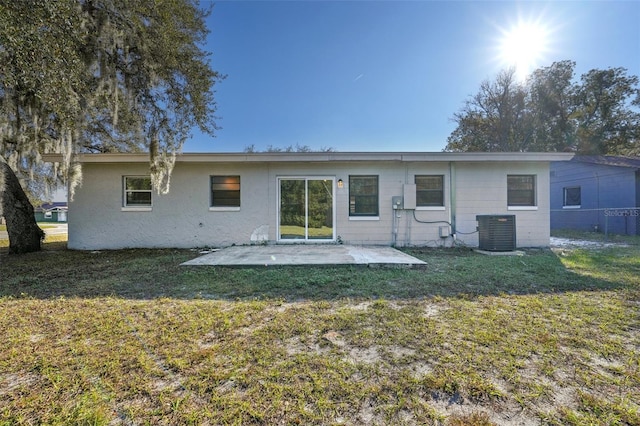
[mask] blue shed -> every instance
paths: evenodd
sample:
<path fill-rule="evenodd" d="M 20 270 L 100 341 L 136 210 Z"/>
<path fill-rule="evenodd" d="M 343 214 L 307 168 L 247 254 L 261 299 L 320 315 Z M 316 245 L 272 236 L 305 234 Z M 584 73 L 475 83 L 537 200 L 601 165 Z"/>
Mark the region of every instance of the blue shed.
<path fill-rule="evenodd" d="M 551 162 L 550 167 L 550 187 L 551 229 L 570 229 L 595 231 L 631 235 L 640 235 L 640 157 L 600 156 L 575 156 L 571 161 L 561 162 Z"/>

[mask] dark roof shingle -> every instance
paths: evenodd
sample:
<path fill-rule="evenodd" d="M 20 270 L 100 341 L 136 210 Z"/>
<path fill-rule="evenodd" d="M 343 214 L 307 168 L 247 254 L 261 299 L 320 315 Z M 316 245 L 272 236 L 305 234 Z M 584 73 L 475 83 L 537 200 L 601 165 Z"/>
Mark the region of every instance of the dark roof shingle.
<path fill-rule="evenodd" d="M 640 157 L 607 156 L 602 155 L 596 156 L 583 156 L 577 155 L 570 161 L 585 163 L 629 168 L 640 169 Z"/>

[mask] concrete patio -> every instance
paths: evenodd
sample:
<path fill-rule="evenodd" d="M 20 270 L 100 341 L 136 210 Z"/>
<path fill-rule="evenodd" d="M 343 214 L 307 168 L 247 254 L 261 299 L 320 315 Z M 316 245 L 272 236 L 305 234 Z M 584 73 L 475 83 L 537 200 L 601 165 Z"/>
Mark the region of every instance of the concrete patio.
<path fill-rule="evenodd" d="M 425 262 L 391 247 L 383 246 L 322 245 L 270 245 L 266 246 L 235 246 L 217 250 L 186 262 L 181 265 L 252 266 L 293 265 L 343 265 L 347 264 L 362 265 L 403 266 L 425 265 Z"/>

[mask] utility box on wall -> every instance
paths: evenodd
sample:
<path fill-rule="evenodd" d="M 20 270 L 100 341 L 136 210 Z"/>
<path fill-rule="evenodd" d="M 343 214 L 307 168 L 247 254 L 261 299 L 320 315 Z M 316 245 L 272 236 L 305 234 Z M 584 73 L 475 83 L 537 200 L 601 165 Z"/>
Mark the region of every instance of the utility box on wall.
<path fill-rule="evenodd" d="M 477 215 L 476 219 L 478 223 L 479 241 L 479 247 L 481 250 L 494 251 L 512 251 L 516 249 L 516 228 L 515 215 Z"/>
<path fill-rule="evenodd" d="M 403 187 L 404 209 L 411 210 L 416 209 L 416 184 L 404 184 Z"/>

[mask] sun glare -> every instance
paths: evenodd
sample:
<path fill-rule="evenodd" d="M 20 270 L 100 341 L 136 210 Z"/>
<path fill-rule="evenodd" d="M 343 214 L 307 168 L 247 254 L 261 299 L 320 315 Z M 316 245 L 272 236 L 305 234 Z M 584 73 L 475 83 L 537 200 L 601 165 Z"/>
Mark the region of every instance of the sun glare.
<path fill-rule="evenodd" d="M 515 67 L 517 78 L 522 81 L 536 68 L 542 65 L 549 47 L 549 30 L 539 23 L 524 22 L 520 22 L 508 30 L 502 30 L 502 37 L 499 48 L 500 61 L 504 66 L 511 67 Z"/>

